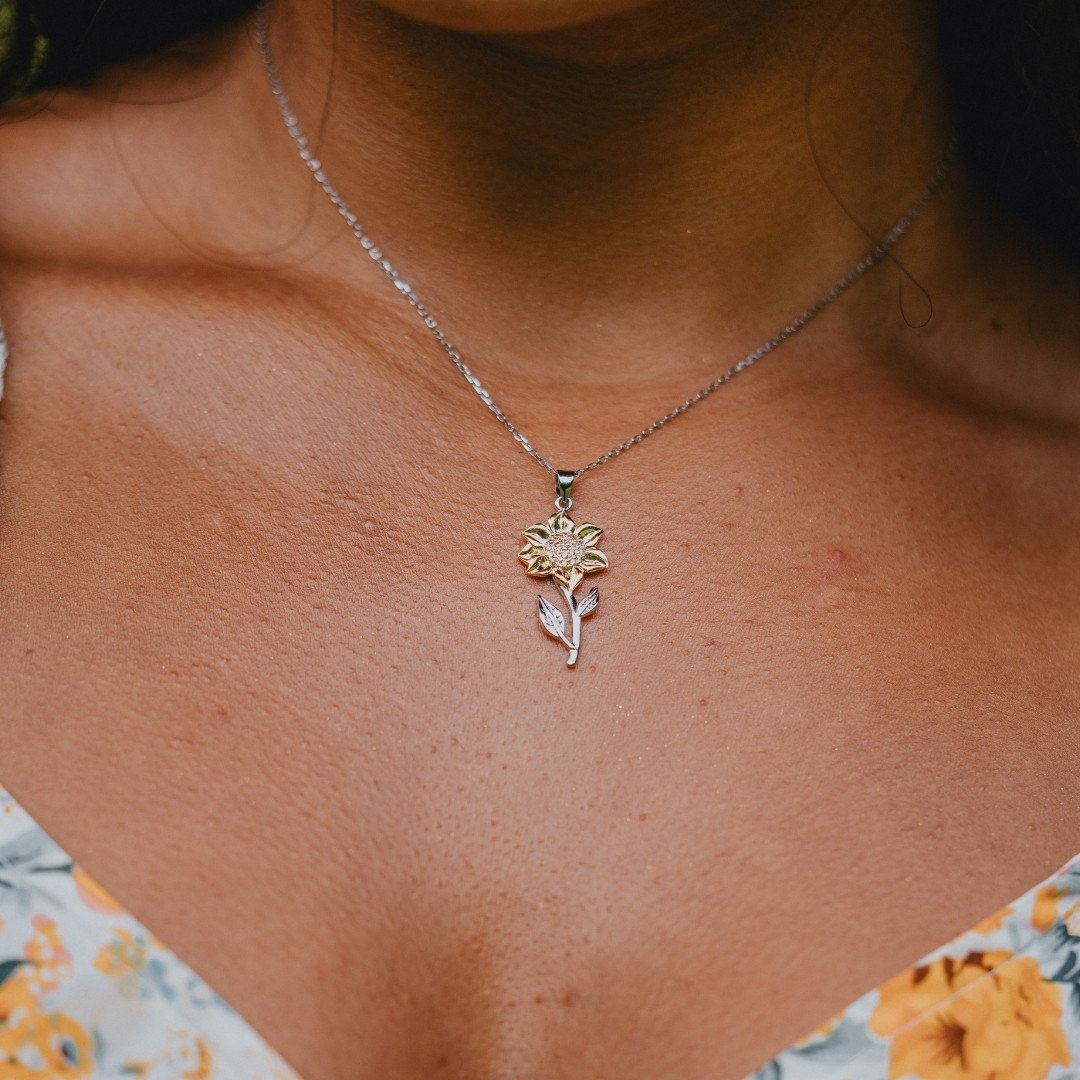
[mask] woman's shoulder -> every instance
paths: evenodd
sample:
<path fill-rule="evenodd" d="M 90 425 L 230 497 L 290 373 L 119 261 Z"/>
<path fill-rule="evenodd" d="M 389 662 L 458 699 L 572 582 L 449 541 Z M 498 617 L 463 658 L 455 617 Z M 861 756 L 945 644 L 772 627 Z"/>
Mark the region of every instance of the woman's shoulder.
<path fill-rule="evenodd" d="M 0 116 L 0 258 L 7 262 L 42 265 L 58 261 L 77 261 L 80 254 L 107 248 L 101 227 L 107 222 L 114 227 L 137 211 L 137 200 L 118 171 L 106 104 L 76 91 L 47 91 L 7 106 Z"/>
<path fill-rule="evenodd" d="M 184 102 L 197 103 L 222 82 L 234 36 L 224 29 L 216 36 L 182 44 L 175 50 L 117 65 L 78 85 L 47 88 L 0 106 L 0 260 L 37 264 L 99 264 L 121 259 L 135 266 L 143 254 L 161 260 L 171 235 L 153 206 L 165 187 L 180 192 L 201 161 L 191 156 L 191 140 L 182 138 L 194 107 L 179 115 Z"/>

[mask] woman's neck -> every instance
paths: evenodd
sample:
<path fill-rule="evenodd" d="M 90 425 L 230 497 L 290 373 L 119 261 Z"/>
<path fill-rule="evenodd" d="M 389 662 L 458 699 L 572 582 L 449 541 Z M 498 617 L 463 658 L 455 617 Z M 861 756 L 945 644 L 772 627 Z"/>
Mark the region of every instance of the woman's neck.
<path fill-rule="evenodd" d="M 287 90 L 332 178 L 370 231 L 437 311 L 450 313 L 489 349 L 499 349 L 498 327 L 515 326 L 515 363 L 574 352 L 602 358 L 614 324 L 652 353 L 659 342 L 677 353 L 710 326 L 752 345 L 755 330 L 782 324 L 870 246 L 862 227 L 880 237 L 903 212 L 936 169 L 947 127 L 936 78 L 932 16 L 922 0 L 852 5 L 849 0 L 702 5 L 693 0 L 668 0 L 572 30 L 514 37 L 476 38 L 404 19 L 370 3 L 338 1 L 335 27 L 330 0 L 275 0 L 269 34 Z M 342 243 L 334 248 L 335 272 L 356 273 L 359 262 L 339 221 Z M 280 127 L 268 91 L 261 122 Z M 289 154 L 279 131 L 267 138 Z M 328 92 L 325 128 L 316 135 Z"/>

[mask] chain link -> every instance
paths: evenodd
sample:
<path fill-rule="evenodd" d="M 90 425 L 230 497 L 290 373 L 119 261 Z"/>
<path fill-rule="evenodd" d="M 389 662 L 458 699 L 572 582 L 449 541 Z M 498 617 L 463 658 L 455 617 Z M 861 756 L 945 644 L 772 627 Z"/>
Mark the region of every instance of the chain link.
<path fill-rule="evenodd" d="M 402 295 L 479 398 L 527 454 L 554 477 L 559 471 L 542 455 L 508 417 L 470 368 L 418 294 L 400 275 L 375 241 L 369 236 L 334 184 L 330 181 L 319 157 L 314 153 L 287 96 L 268 39 L 267 0 L 260 0 L 254 15 L 255 39 L 285 126 L 301 158 L 367 254 Z M 695 406 L 737 375 L 797 333 L 887 255 L 931 200 L 943 182 L 951 154 L 952 146 L 944 154 L 936 173 L 911 206 L 880 241 L 806 309 L 774 335 L 690 397 L 634 435 L 572 472 L 575 479 L 619 456 Z"/>
<path fill-rule="evenodd" d="M 0 323 L 0 399 L 2 399 L 4 391 L 4 379 L 6 366 L 8 358 L 8 348 L 4 328 L 2 323 Z"/>

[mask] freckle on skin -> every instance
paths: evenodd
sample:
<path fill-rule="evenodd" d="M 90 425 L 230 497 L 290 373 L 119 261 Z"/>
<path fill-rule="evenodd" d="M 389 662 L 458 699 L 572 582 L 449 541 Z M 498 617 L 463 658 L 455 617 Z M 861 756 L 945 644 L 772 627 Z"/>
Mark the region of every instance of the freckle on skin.
<path fill-rule="evenodd" d="M 827 560 L 828 564 L 831 569 L 838 570 L 847 567 L 851 562 L 851 556 L 841 548 L 833 547 L 827 554 Z"/>

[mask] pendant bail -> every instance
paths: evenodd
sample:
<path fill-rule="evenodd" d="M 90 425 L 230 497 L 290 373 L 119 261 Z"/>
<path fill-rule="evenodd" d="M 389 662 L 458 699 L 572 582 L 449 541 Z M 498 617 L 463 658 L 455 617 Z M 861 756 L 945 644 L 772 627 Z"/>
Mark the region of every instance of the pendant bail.
<path fill-rule="evenodd" d="M 572 471 L 556 470 L 556 493 L 555 506 L 558 512 L 568 511 L 572 505 L 571 490 L 577 475 Z"/>

